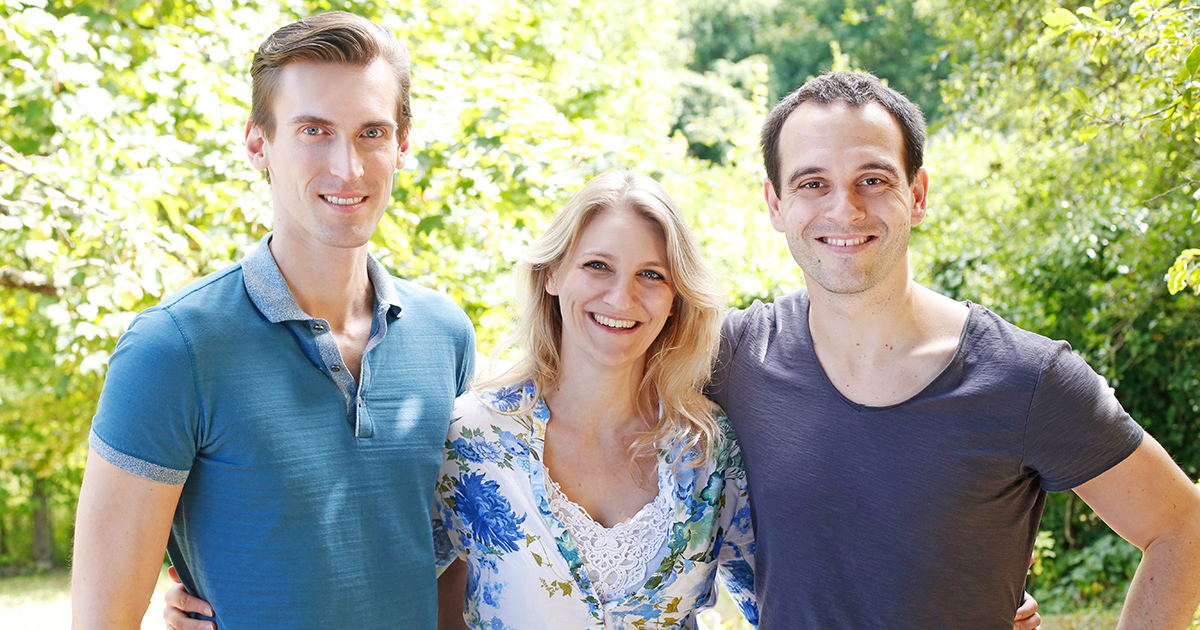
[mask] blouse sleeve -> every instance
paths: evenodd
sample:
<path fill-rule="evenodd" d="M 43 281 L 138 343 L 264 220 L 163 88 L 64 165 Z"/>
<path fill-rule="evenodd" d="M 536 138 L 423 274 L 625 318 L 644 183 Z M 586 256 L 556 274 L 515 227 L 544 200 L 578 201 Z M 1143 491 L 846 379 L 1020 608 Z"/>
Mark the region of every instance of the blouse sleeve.
<path fill-rule="evenodd" d="M 717 411 L 716 416 L 722 435 L 718 438 L 719 460 L 725 471 L 725 481 L 720 519 L 723 530 L 717 550 L 719 575 L 726 588 L 750 624 L 757 628 L 759 615 L 754 586 L 754 551 L 755 543 L 749 499 L 742 456 L 732 429 L 723 413 Z"/>
<path fill-rule="evenodd" d="M 460 533 L 464 525 L 460 514 L 456 509 L 455 491 L 461 470 L 452 445 L 460 436 L 463 426 L 464 415 L 475 400 L 472 394 L 468 393 L 459 397 L 455 405 L 447 437 L 445 441 L 442 462 L 437 478 L 434 495 L 435 503 L 433 517 L 433 526 L 436 568 L 439 576 L 456 558 L 465 557 L 466 553 Z"/>

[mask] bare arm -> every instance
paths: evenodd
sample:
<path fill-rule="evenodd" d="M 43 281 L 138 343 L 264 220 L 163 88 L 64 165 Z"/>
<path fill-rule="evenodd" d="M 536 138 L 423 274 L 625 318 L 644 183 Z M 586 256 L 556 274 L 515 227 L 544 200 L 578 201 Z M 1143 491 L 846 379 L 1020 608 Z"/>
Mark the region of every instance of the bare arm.
<path fill-rule="evenodd" d="M 77 511 L 71 588 L 73 628 L 139 629 L 160 572 L 172 520 L 182 487 L 151 481 L 120 469 L 89 450 Z"/>
<path fill-rule="evenodd" d="M 466 560 L 458 559 L 451 563 L 438 578 L 438 630 L 464 630 L 468 628 L 463 617 L 465 602 L 467 571 Z"/>
<path fill-rule="evenodd" d="M 1117 534 L 1144 551 L 1144 555 L 1129 590 L 1118 628 L 1122 630 L 1145 628 L 1187 628 L 1200 602 L 1200 492 L 1152 437 L 1147 435 L 1137 450 L 1124 461 L 1108 471 L 1074 490 Z"/>

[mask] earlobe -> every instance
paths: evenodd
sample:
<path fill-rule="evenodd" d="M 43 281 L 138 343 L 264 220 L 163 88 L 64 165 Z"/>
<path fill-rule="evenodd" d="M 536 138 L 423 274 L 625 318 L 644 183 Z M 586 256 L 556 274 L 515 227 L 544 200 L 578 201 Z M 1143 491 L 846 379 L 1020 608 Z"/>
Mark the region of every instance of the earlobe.
<path fill-rule="evenodd" d="M 764 196 L 768 208 L 770 221 L 775 230 L 781 232 L 785 232 L 785 228 L 779 207 L 779 199 L 775 192 L 774 186 L 769 177 L 763 180 Z"/>
<path fill-rule="evenodd" d="M 246 125 L 245 143 L 248 157 L 253 168 L 260 171 L 265 170 L 269 166 L 268 153 L 268 142 L 259 126 L 252 121 L 248 121 Z"/>
<path fill-rule="evenodd" d="M 552 272 L 547 275 L 544 288 L 545 288 L 546 293 L 552 296 L 557 296 L 558 294 L 555 274 Z"/>
<path fill-rule="evenodd" d="M 407 139 L 400 144 L 396 164 L 396 170 L 403 170 L 410 150 L 410 144 Z"/>
<path fill-rule="evenodd" d="M 929 187 L 928 173 L 924 167 L 918 170 L 912 185 L 913 203 L 910 225 L 916 225 L 922 222 L 927 214 L 927 203 Z"/>

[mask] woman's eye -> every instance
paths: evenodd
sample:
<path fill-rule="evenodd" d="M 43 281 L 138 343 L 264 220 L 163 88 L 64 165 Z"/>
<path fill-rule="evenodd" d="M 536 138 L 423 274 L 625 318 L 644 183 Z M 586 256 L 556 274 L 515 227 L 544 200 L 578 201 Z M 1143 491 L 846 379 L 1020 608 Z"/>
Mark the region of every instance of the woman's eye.
<path fill-rule="evenodd" d="M 583 264 L 584 268 L 595 269 L 607 269 L 607 265 L 600 261 L 590 261 Z"/>
<path fill-rule="evenodd" d="M 644 276 L 653 280 L 657 280 L 661 281 L 665 280 L 665 276 L 657 271 L 649 270 L 643 272 Z"/>

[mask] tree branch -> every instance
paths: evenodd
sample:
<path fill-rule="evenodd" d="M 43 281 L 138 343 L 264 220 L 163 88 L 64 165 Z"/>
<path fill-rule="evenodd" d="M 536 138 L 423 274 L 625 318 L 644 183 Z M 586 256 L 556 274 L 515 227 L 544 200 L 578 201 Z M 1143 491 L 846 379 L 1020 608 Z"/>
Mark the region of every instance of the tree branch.
<path fill-rule="evenodd" d="M 10 288 L 26 290 L 54 297 L 60 295 L 60 289 L 51 278 L 37 272 L 20 270 L 9 266 L 1 266 L 0 271 L 0 286 Z"/>

